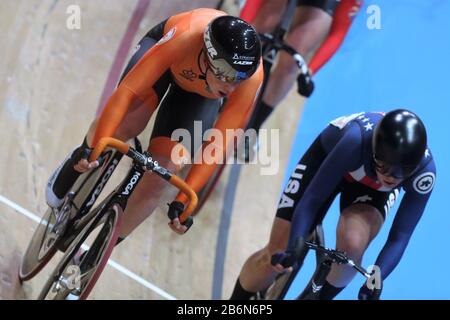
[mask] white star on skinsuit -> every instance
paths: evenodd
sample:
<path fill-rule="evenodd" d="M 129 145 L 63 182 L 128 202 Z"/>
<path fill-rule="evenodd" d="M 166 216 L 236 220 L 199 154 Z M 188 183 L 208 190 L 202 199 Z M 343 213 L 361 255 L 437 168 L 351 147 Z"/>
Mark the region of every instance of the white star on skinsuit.
<path fill-rule="evenodd" d="M 373 125 L 375 124 L 371 123 L 369 123 L 364 126 L 364 127 L 366 130 L 367 131 L 373 130 Z"/>
<path fill-rule="evenodd" d="M 365 123 L 368 122 L 370 119 L 366 117 L 367 118 L 365 118 L 361 121 Z"/>
<path fill-rule="evenodd" d="M 372 196 L 371 198 L 369 195 L 365 195 L 357 198 L 356 199 L 353 203 L 367 202 L 368 201 L 372 200 Z"/>
<path fill-rule="evenodd" d="M 428 149 L 426 149 L 425 152 L 425 156 L 426 158 L 430 157 L 430 154 Z"/>

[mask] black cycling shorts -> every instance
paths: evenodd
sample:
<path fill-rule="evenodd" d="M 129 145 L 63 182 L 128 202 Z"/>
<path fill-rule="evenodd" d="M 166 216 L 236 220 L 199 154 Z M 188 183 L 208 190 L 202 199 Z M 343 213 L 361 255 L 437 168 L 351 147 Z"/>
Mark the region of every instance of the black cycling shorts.
<path fill-rule="evenodd" d="M 340 0 L 297 0 L 297 6 L 311 6 L 316 7 L 323 10 L 331 16 L 334 16 L 335 11 L 337 6 L 340 2 Z"/>
<path fill-rule="evenodd" d="M 323 147 L 319 136 L 313 143 L 300 160 L 285 189 L 282 196 L 283 201 L 280 200 L 280 205 L 277 211 L 276 216 L 291 222 L 293 214 L 298 203 L 301 199 L 310 182 L 311 182 L 327 155 Z M 399 193 L 398 188 L 388 192 L 377 191 L 371 188 L 358 182 L 348 182 L 344 177 L 329 198 L 325 200 L 323 205 L 316 214 L 313 226 L 321 222 L 329 209 L 336 196 L 340 193 L 340 210 L 341 212 L 353 204 L 358 204 L 358 203 L 370 205 L 378 210 L 384 220 L 389 210 L 394 203 Z"/>

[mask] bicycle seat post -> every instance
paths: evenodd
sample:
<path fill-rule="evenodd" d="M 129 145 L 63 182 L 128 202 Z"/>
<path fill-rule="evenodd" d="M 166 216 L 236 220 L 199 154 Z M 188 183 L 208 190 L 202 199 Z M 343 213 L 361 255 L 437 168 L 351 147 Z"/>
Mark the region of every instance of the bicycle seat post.
<path fill-rule="evenodd" d="M 289 0 L 284 11 L 279 24 L 277 27 L 276 32 L 275 30 L 274 35 L 284 37 L 284 35 L 287 31 L 293 19 L 296 7 L 296 0 Z"/>
<path fill-rule="evenodd" d="M 289 0 L 278 25 L 276 26 L 274 31 L 270 33 L 265 33 L 262 37 L 265 43 L 267 44 L 263 50 L 263 56 L 274 49 L 277 51 L 284 47 L 284 37 L 288 30 L 294 15 L 296 4 L 296 0 Z"/>

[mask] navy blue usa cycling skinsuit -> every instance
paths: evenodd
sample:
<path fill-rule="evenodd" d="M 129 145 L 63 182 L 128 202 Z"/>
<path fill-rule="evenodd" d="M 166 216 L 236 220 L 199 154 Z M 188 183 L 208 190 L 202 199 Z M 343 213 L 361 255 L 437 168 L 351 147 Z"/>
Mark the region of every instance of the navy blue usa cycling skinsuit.
<path fill-rule="evenodd" d="M 301 159 L 289 180 L 279 202 L 277 217 L 288 220 L 292 222 L 288 250 L 292 250 L 298 237 L 306 238 L 318 222 L 322 220 L 337 194 L 341 194 L 340 205 L 341 211 L 353 204 L 361 203 L 373 206 L 380 212 L 384 219 L 397 198 L 402 188 L 405 192 L 396 215 L 387 240 L 375 264 L 380 267 L 382 279 L 386 278 L 398 264 L 405 250 L 413 232 L 423 213 L 434 186 L 436 175 L 436 167 L 430 150 L 427 148 L 418 168 L 413 174 L 394 189 L 389 189 L 381 185 L 377 180 L 373 165 L 372 138 L 373 132 L 377 124 L 383 118 L 383 113 L 373 112 L 367 112 L 339 118 L 331 122 L 329 126 L 319 135 Z"/>

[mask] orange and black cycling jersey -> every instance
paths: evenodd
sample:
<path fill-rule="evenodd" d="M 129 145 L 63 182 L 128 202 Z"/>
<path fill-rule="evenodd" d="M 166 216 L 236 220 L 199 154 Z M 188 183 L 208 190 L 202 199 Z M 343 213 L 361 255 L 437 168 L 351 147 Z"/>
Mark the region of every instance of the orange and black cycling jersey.
<path fill-rule="evenodd" d="M 101 137 L 113 136 L 131 106 L 144 103 L 154 112 L 159 102 L 153 87 L 160 77 L 169 70 L 174 81 L 185 91 L 192 92 L 207 98 L 222 98 L 214 95 L 209 89 L 204 77 L 206 70 L 202 70 L 201 56 L 203 48 L 203 34 L 208 24 L 216 17 L 224 15 L 226 13 L 212 9 L 197 9 L 170 17 L 164 25 L 164 37 L 160 39 L 158 43 L 149 50 L 129 72 L 109 99 L 99 119 L 93 142 L 94 147 Z M 214 128 L 220 130 L 225 138 L 225 129 L 243 129 L 247 122 L 263 80 L 262 62 L 257 71 L 248 79 L 240 83 L 238 87 L 229 95 L 221 113 L 215 124 Z M 194 164 L 185 181 L 197 192 L 204 186 L 215 169 L 216 164 Z M 224 140 L 221 144 L 215 143 L 217 160 L 215 163 L 223 159 L 227 147 Z M 176 200 L 186 202 L 186 198 L 180 194 Z"/>

